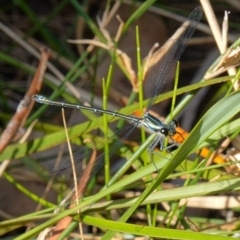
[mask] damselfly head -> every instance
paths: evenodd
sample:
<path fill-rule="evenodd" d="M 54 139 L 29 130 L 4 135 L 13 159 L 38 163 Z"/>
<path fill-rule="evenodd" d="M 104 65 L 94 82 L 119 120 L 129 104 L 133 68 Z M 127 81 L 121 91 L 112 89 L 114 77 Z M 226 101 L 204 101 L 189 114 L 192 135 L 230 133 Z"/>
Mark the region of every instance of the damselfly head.
<path fill-rule="evenodd" d="M 175 135 L 177 133 L 176 129 L 179 125 L 177 120 L 173 119 L 168 125 L 168 134 L 171 136 Z"/>

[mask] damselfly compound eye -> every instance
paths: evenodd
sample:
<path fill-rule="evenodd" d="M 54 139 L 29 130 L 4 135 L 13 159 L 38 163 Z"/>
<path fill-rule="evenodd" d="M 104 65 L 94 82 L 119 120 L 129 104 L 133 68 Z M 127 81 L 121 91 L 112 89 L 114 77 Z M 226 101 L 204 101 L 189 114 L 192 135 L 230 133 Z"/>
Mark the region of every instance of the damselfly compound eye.
<path fill-rule="evenodd" d="M 160 133 L 166 136 L 168 136 L 169 133 L 167 128 L 162 128 L 160 131 Z"/>

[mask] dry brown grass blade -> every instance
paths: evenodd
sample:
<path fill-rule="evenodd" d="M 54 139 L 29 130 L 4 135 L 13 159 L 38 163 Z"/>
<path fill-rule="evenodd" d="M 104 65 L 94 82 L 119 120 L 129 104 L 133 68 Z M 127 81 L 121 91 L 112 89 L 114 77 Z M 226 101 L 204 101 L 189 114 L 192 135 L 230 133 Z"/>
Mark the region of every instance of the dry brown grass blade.
<path fill-rule="evenodd" d="M 171 40 L 174 39 L 179 39 L 181 35 L 185 32 L 187 28 L 191 23 L 190 21 L 185 21 L 181 26 L 171 37 L 164 45 L 163 47 L 162 47 L 152 54 L 149 54 L 147 58 L 145 60 L 144 68 L 144 72 L 143 79 L 146 80 L 147 78 L 148 72 L 149 74 L 152 67 L 152 66 L 159 64 L 161 61 L 173 46 L 175 43 L 176 42 Z"/>
<path fill-rule="evenodd" d="M 124 23 L 120 17 L 121 16 L 116 16 L 119 22 L 119 26 L 115 38 L 114 36 L 114 41 L 112 39 L 110 35 L 110 34 L 106 28 L 107 24 L 109 21 L 110 17 L 112 17 L 112 10 L 111 13 L 108 18 L 107 12 L 106 14 L 105 12 L 102 21 L 98 16 L 97 20 L 100 30 L 102 34 L 106 40 L 107 44 L 100 41 L 96 38 L 92 39 L 86 39 L 68 40 L 69 43 L 78 44 L 76 45 L 83 44 L 87 44 L 89 45 L 87 49 L 87 51 L 92 51 L 94 46 L 95 47 L 99 47 L 104 49 L 108 51 L 112 51 L 114 49 L 115 43 L 113 42 L 115 41 L 119 41 L 122 31 L 124 24 Z M 132 66 L 132 62 L 130 57 L 124 52 L 119 49 L 115 49 L 115 52 L 118 59 L 121 63 L 129 77 L 129 79 L 132 85 L 133 89 L 134 92 L 138 92 L 138 85 L 137 76 Z M 117 7 L 113 9 L 113 12 L 115 12 L 119 6 L 118 4 L 113 6 Z"/>
<path fill-rule="evenodd" d="M 211 79 L 234 67 L 236 67 L 240 65 L 240 47 L 235 47 L 237 48 L 229 48 L 227 52 L 224 54 L 219 62 L 214 68 L 212 71 L 207 73 L 204 77 L 206 79 Z"/>
<path fill-rule="evenodd" d="M 202 6 L 206 17 L 208 21 L 210 27 L 212 31 L 212 33 L 214 37 L 219 50 L 221 54 L 224 53 L 224 47 L 222 43 L 222 36 L 220 28 L 218 24 L 217 19 L 215 15 L 211 4 L 209 0 L 200 0 Z"/>
<path fill-rule="evenodd" d="M 228 71 L 229 76 L 234 75 L 236 75 L 236 71 L 235 67 L 239 66 L 240 63 L 239 58 L 239 50 L 235 49 L 229 49 L 227 52 L 227 43 L 229 38 L 228 33 L 228 14 L 229 14 L 226 10 L 223 21 L 222 32 L 221 31 L 217 21 L 217 19 L 214 13 L 213 9 L 209 0 L 200 0 L 209 24 L 216 42 L 219 50 L 221 54 L 225 53 L 220 62 L 215 68 L 212 72 L 208 73 L 204 76 L 204 78 L 209 79 L 214 77 L 226 71 Z M 236 81 L 234 84 L 234 90 L 237 90 L 239 87 L 239 82 Z M 231 80 L 234 82 L 235 80 L 236 79 Z"/>
<path fill-rule="evenodd" d="M 116 55 L 121 62 L 122 66 L 124 66 L 124 67 L 130 78 L 131 83 L 133 88 L 133 91 L 138 92 L 137 76 L 132 66 L 132 62 L 129 56 L 125 53 L 119 49 L 116 49 Z M 99 41 L 100 40 L 83 39 L 80 39 L 76 40 L 68 40 L 69 43 L 78 44 L 87 44 L 102 48 L 108 50 L 106 51 L 111 51 L 112 49 L 112 44 L 108 44 L 108 45 Z"/>
<path fill-rule="evenodd" d="M 47 64 L 48 59 L 50 55 L 50 53 L 48 49 L 44 48 L 41 52 L 41 58 L 36 72 L 34 76 L 30 86 L 23 99 L 19 104 L 17 110 L 15 114 L 9 122 L 6 128 L 3 132 L 0 138 L 0 152 L 2 152 L 5 148 L 17 135 L 19 129 L 24 126 L 25 123 L 28 116 L 32 109 L 34 102 L 33 100 L 32 102 L 32 95 L 39 93 L 39 92 L 41 88 L 44 74 L 46 70 Z"/>
<path fill-rule="evenodd" d="M 78 190 L 77 188 L 78 198 L 76 202 L 76 197 L 73 193 L 71 200 L 71 204 L 69 208 L 73 208 L 76 206 L 78 199 L 82 196 L 88 182 L 90 178 L 93 167 L 94 169 L 95 162 L 97 158 L 97 153 L 96 149 L 93 149 L 93 153 L 87 167 L 84 172 L 78 183 Z M 72 217 L 68 216 L 65 217 L 59 221 L 55 227 L 52 232 L 52 236 L 48 239 L 51 240 L 57 240 L 58 238 L 65 229 L 69 226 L 72 221 Z"/>
<path fill-rule="evenodd" d="M 59 53 L 58 53 L 52 49 L 51 50 L 51 56 L 50 56 L 52 60 L 57 60 L 63 67 L 67 69 L 71 69 L 73 67 L 73 63 L 70 60 L 63 56 L 59 57 Z M 28 37 L 26 40 L 26 41 L 28 44 L 36 49 L 40 49 L 42 45 L 42 43 L 36 39 L 32 37 Z M 14 27 L 13 26 L 14 31 L 23 39 L 24 39 L 24 32 L 23 32 L 18 29 Z"/>

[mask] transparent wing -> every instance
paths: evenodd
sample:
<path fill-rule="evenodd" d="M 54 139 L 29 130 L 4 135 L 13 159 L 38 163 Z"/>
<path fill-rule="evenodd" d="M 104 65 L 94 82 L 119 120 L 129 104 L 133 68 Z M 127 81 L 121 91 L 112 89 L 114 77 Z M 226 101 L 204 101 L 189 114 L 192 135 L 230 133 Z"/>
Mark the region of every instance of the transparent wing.
<path fill-rule="evenodd" d="M 126 127 L 127 128 L 120 129 L 106 136 L 102 139 L 98 141 L 94 144 L 90 144 L 90 146 L 84 146 L 74 153 L 74 157 L 76 162 L 80 162 L 85 158 L 90 158 L 94 149 L 99 149 L 103 148 L 106 143 L 112 141 L 117 138 L 117 139 L 112 145 L 109 151 L 106 159 L 104 151 L 98 156 L 94 165 L 91 172 L 89 172 L 89 175 L 81 179 L 81 185 L 78 186 L 78 199 L 80 199 L 88 182 L 102 169 L 105 163 L 105 160 L 109 161 L 113 154 L 121 147 L 123 143 L 131 134 L 140 122 L 135 122 Z M 70 203 L 76 202 L 75 193 L 75 189 L 73 189 L 66 197 L 62 202 L 59 207 L 56 211 L 57 212 L 62 208 Z M 69 158 L 65 158 L 52 172 L 52 174 L 56 174 L 63 171 L 71 166 L 71 162 Z M 83 172 L 81 175 L 83 176 Z M 122 137 L 119 136 L 122 135 Z"/>
<path fill-rule="evenodd" d="M 130 135 L 134 130 L 138 124 L 139 123 L 133 123 L 128 126 L 122 129 L 117 130 L 109 134 L 97 141 L 93 143 L 89 143 L 88 145 L 82 146 L 75 152 L 74 151 L 73 157 L 76 165 L 77 164 L 81 163 L 84 159 L 88 159 L 92 156 L 93 150 L 96 150 L 103 149 L 105 144 L 109 144 L 114 143 L 111 147 L 109 151 L 109 159 L 114 153 Z M 62 159 L 60 163 L 56 166 L 54 168 L 51 172 L 52 175 L 58 174 L 71 167 L 71 160 L 69 157 Z M 101 168 L 104 164 L 104 152 L 97 157 L 96 163 L 93 170 L 91 176 L 96 175 Z M 93 172 L 95 171 L 95 175 Z M 112 142 L 114 142 L 115 139 L 115 143 Z"/>
<path fill-rule="evenodd" d="M 169 76 L 186 47 L 188 41 L 192 36 L 202 16 L 202 11 L 201 7 L 196 7 L 190 14 L 188 18 L 170 39 L 165 43 L 163 47 L 153 54 L 147 65 L 147 70 L 145 74 L 144 84 L 145 98 L 149 98 L 149 101 L 147 105 L 146 111 L 148 111 L 155 101 L 157 97 L 161 91 L 164 85 L 166 80 Z"/>

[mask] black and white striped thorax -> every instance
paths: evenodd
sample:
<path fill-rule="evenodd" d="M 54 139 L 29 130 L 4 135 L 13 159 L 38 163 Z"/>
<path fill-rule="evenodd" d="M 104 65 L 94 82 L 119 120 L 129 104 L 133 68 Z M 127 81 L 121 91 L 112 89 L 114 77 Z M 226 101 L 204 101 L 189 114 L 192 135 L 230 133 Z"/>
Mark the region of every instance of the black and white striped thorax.
<path fill-rule="evenodd" d="M 158 118 L 152 115 L 148 112 L 147 111 L 144 115 L 142 120 L 141 123 L 144 127 L 148 129 L 152 132 L 156 133 L 160 133 L 166 136 L 173 136 L 175 133 L 176 135 L 176 128 L 178 127 L 178 123 L 176 120 L 172 120 L 169 124 L 166 124 L 163 122 Z"/>

